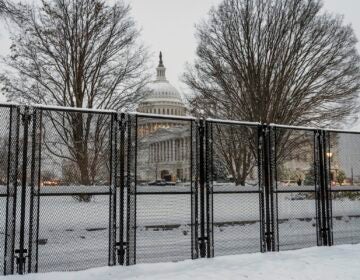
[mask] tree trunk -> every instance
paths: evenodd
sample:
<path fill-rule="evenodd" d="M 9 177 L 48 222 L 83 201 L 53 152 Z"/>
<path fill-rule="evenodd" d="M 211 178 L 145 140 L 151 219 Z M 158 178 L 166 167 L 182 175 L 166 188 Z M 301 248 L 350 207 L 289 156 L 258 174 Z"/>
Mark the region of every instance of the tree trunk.
<path fill-rule="evenodd" d="M 79 168 L 80 174 L 80 184 L 83 185 L 88 186 L 92 183 L 90 179 L 89 172 L 88 147 L 87 149 L 88 144 L 83 132 L 83 118 L 82 114 L 76 114 L 73 120 L 74 134 L 74 146 L 76 153 L 76 158 L 77 164 Z M 92 196 L 84 194 L 79 196 L 79 201 L 89 202 Z"/>
<path fill-rule="evenodd" d="M 239 186 L 245 186 L 245 180 L 244 176 L 241 175 L 243 174 L 239 174 L 235 179 L 235 185 L 237 186 L 241 185 Z"/>

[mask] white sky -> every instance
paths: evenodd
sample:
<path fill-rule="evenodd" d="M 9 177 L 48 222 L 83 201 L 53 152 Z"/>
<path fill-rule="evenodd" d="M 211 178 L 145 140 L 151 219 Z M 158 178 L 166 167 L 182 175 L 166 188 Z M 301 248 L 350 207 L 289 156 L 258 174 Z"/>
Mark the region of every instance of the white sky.
<path fill-rule="evenodd" d="M 155 68 L 158 61 L 158 52 L 161 50 L 163 54 L 164 63 L 167 68 L 167 77 L 169 81 L 181 91 L 185 90 L 185 86 L 181 83 L 180 78 L 184 70 L 185 63 L 193 61 L 195 56 L 196 42 L 194 36 L 195 26 L 201 19 L 205 18 L 209 10 L 213 5 L 217 5 L 222 0 L 125 0 L 132 5 L 132 15 L 142 29 L 142 40 L 149 48 L 152 54 L 152 61 Z M 345 23 L 351 23 L 359 40 L 360 38 L 360 19 L 359 15 L 360 7 L 360 0 L 323 0 L 325 9 L 331 12 L 345 15 Z M 1 21 L 0 32 L 0 55 L 5 55 L 9 53 L 10 41 L 8 37 L 7 28 L 5 24 Z M 360 44 L 358 43 L 359 53 L 360 51 Z M 30 2 L 30 0 L 24 2 Z"/>

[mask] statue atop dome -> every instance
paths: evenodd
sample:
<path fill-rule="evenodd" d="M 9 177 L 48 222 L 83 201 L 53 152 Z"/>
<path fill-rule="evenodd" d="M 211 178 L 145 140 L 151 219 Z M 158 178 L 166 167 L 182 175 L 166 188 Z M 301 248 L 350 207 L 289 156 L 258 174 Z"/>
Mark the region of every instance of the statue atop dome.
<path fill-rule="evenodd" d="M 162 53 L 160 50 L 159 59 L 159 64 L 157 68 L 156 67 L 157 73 L 157 79 L 155 80 L 160 81 L 166 81 L 166 77 L 165 74 L 166 68 L 164 66 L 162 57 Z"/>
<path fill-rule="evenodd" d="M 164 67 L 162 57 L 162 53 L 160 50 L 159 59 L 159 63 L 158 67 Z"/>

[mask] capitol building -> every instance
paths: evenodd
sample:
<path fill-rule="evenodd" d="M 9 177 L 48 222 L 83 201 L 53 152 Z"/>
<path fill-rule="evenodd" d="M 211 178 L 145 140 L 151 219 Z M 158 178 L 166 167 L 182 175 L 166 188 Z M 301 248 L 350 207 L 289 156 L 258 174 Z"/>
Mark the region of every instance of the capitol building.
<path fill-rule="evenodd" d="M 188 121 L 164 119 L 158 118 L 138 117 L 138 164 L 137 168 L 138 174 L 138 180 L 141 182 L 148 182 L 158 180 L 162 180 L 174 182 L 185 181 L 190 180 L 190 153 L 191 149 L 190 124 Z M 161 51 L 160 53 L 158 66 L 156 69 L 156 80 L 149 84 L 146 91 L 145 96 L 138 105 L 137 111 L 141 113 L 180 116 L 186 116 L 187 112 L 185 105 L 178 90 L 173 86 L 169 82 L 166 78 L 166 69 L 164 66 Z"/>

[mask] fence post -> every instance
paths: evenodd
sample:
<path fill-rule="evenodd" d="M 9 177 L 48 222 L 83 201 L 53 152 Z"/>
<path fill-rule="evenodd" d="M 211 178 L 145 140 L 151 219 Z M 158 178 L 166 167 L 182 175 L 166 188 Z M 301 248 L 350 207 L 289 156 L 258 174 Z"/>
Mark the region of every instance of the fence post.
<path fill-rule="evenodd" d="M 137 164 L 137 116 L 127 115 L 127 170 L 126 177 L 127 199 L 127 224 L 126 228 L 127 232 L 126 234 L 127 238 L 126 255 L 126 265 L 131 265 L 136 264 L 136 213 L 137 209 L 136 204 Z"/>
<path fill-rule="evenodd" d="M 271 251 L 279 251 L 279 242 L 278 231 L 279 233 L 278 224 L 278 201 L 277 184 L 276 179 L 277 181 L 277 156 L 276 135 L 277 137 L 276 131 L 276 127 L 268 126 L 268 138 L 269 174 L 269 191 L 270 199 L 271 235 Z"/>
<path fill-rule="evenodd" d="M 190 149 L 191 147 L 191 177 L 190 175 L 191 181 L 191 258 L 196 260 L 199 256 L 199 238 L 198 225 L 199 223 L 198 202 L 199 168 L 199 131 L 198 127 L 199 125 L 198 121 L 191 121 L 191 129 L 190 133 L 191 143 Z"/>
<path fill-rule="evenodd" d="M 13 274 L 14 272 L 14 255 L 15 243 L 16 221 L 17 198 L 18 180 L 19 146 L 19 138 L 20 116 L 20 111 L 19 107 L 12 106 L 10 107 L 9 132 L 8 156 L 7 163 L 8 168 L 7 173 L 7 187 L 6 210 L 6 221 L 5 226 L 4 271 L 4 275 Z"/>
<path fill-rule="evenodd" d="M 321 157 L 320 144 L 321 146 L 320 135 L 320 130 L 316 130 L 314 133 L 314 164 L 315 190 L 316 212 L 316 225 L 317 243 L 318 247 L 323 245 L 322 229 L 322 217 L 321 215 L 322 211 L 321 190 L 321 170 L 320 165 Z"/>
<path fill-rule="evenodd" d="M 205 256 L 206 258 L 206 247 L 205 224 L 206 223 L 205 216 L 205 153 L 204 149 L 205 139 L 205 129 L 204 120 L 202 119 L 199 123 L 198 130 L 199 128 L 199 177 L 200 199 L 200 235 L 199 239 L 200 253 L 200 257 L 204 258 Z"/>
<path fill-rule="evenodd" d="M 119 188 L 120 186 L 119 193 L 119 239 L 117 244 L 117 248 L 118 262 L 121 266 L 125 264 L 125 256 L 127 244 L 124 238 L 124 229 L 125 225 L 124 220 L 124 214 L 125 206 L 124 208 L 125 201 L 124 192 L 126 184 L 125 181 L 125 161 L 126 163 L 125 156 L 126 158 L 125 147 L 126 143 L 125 139 L 127 124 L 125 113 L 121 113 L 119 119 L 118 118 L 119 124 L 120 134 L 119 157 L 119 181 L 120 179 Z"/>
<path fill-rule="evenodd" d="M 332 246 L 333 244 L 333 238 L 332 217 L 332 203 L 331 182 L 330 176 L 331 164 L 331 159 L 330 154 L 331 148 L 331 144 L 330 133 L 326 131 L 324 131 L 324 141 L 326 159 L 325 166 L 325 177 L 326 189 L 325 187 L 326 195 L 326 201 L 327 221 L 327 225 L 328 229 L 327 233 L 328 237 L 328 246 Z"/>
<path fill-rule="evenodd" d="M 206 233 L 207 243 L 206 250 L 208 258 L 214 257 L 214 249 L 213 226 L 213 144 L 212 123 L 205 121 L 205 177 L 206 199 Z"/>
<path fill-rule="evenodd" d="M 259 124 L 257 131 L 257 153 L 258 169 L 259 191 L 259 202 L 260 224 L 260 251 L 262 252 L 266 252 L 266 248 L 265 227 L 265 209 L 264 176 L 264 153 L 263 149 L 264 143 L 263 145 L 264 139 L 263 126 Z"/>
<path fill-rule="evenodd" d="M 31 119 L 31 115 L 29 111 L 29 107 L 25 107 L 22 113 L 23 131 L 23 136 L 22 159 L 22 165 L 21 188 L 21 196 L 20 215 L 20 219 L 19 242 L 19 249 L 14 250 L 16 255 L 17 272 L 22 275 L 25 271 L 25 265 L 26 255 L 28 251 L 24 248 L 25 236 L 25 225 L 26 221 L 25 220 L 26 212 L 25 206 L 26 208 L 27 174 L 27 169 L 28 147 L 28 136 L 29 124 Z"/>
<path fill-rule="evenodd" d="M 319 190 L 319 195 L 320 203 L 319 201 L 320 209 L 320 215 L 318 218 L 320 224 L 319 229 L 320 231 L 321 245 L 326 246 L 332 246 L 331 219 L 331 194 L 329 190 L 329 168 L 330 160 L 328 154 L 328 149 L 327 136 L 325 131 L 319 130 L 318 134 L 319 148 L 319 177 L 320 181 Z"/>
<path fill-rule="evenodd" d="M 117 168 L 118 162 L 117 139 L 118 132 L 117 129 L 118 120 L 117 119 L 117 114 L 114 113 L 110 115 L 110 133 L 109 138 L 110 156 L 109 160 L 110 178 L 110 183 L 109 192 L 110 190 L 109 199 L 109 240 L 108 265 L 111 266 L 116 264 L 116 254 L 117 250 L 116 235 L 116 216 L 116 202 L 118 183 Z"/>
<path fill-rule="evenodd" d="M 273 180 L 273 144 L 271 140 L 271 135 L 270 126 L 266 125 L 262 125 L 259 127 L 258 142 L 259 170 L 261 173 L 259 174 L 260 184 L 260 216 L 263 229 L 261 230 L 262 246 L 261 250 L 264 252 L 267 251 L 276 251 L 275 230 L 276 217 L 274 210 L 277 206 L 274 199 Z"/>
<path fill-rule="evenodd" d="M 40 201 L 39 190 L 41 179 L 41 148 L 42 126 L 42 109 L 34 109 L 32 116 L 32 128 L 31 137 L 32 141 L 31 152 L 30 183 L 30 203 L 29 226 L 28 259 L 28 273 L 34 272 L 38 272 L 38 244 L 39 222 L 39 213 Z"/>

